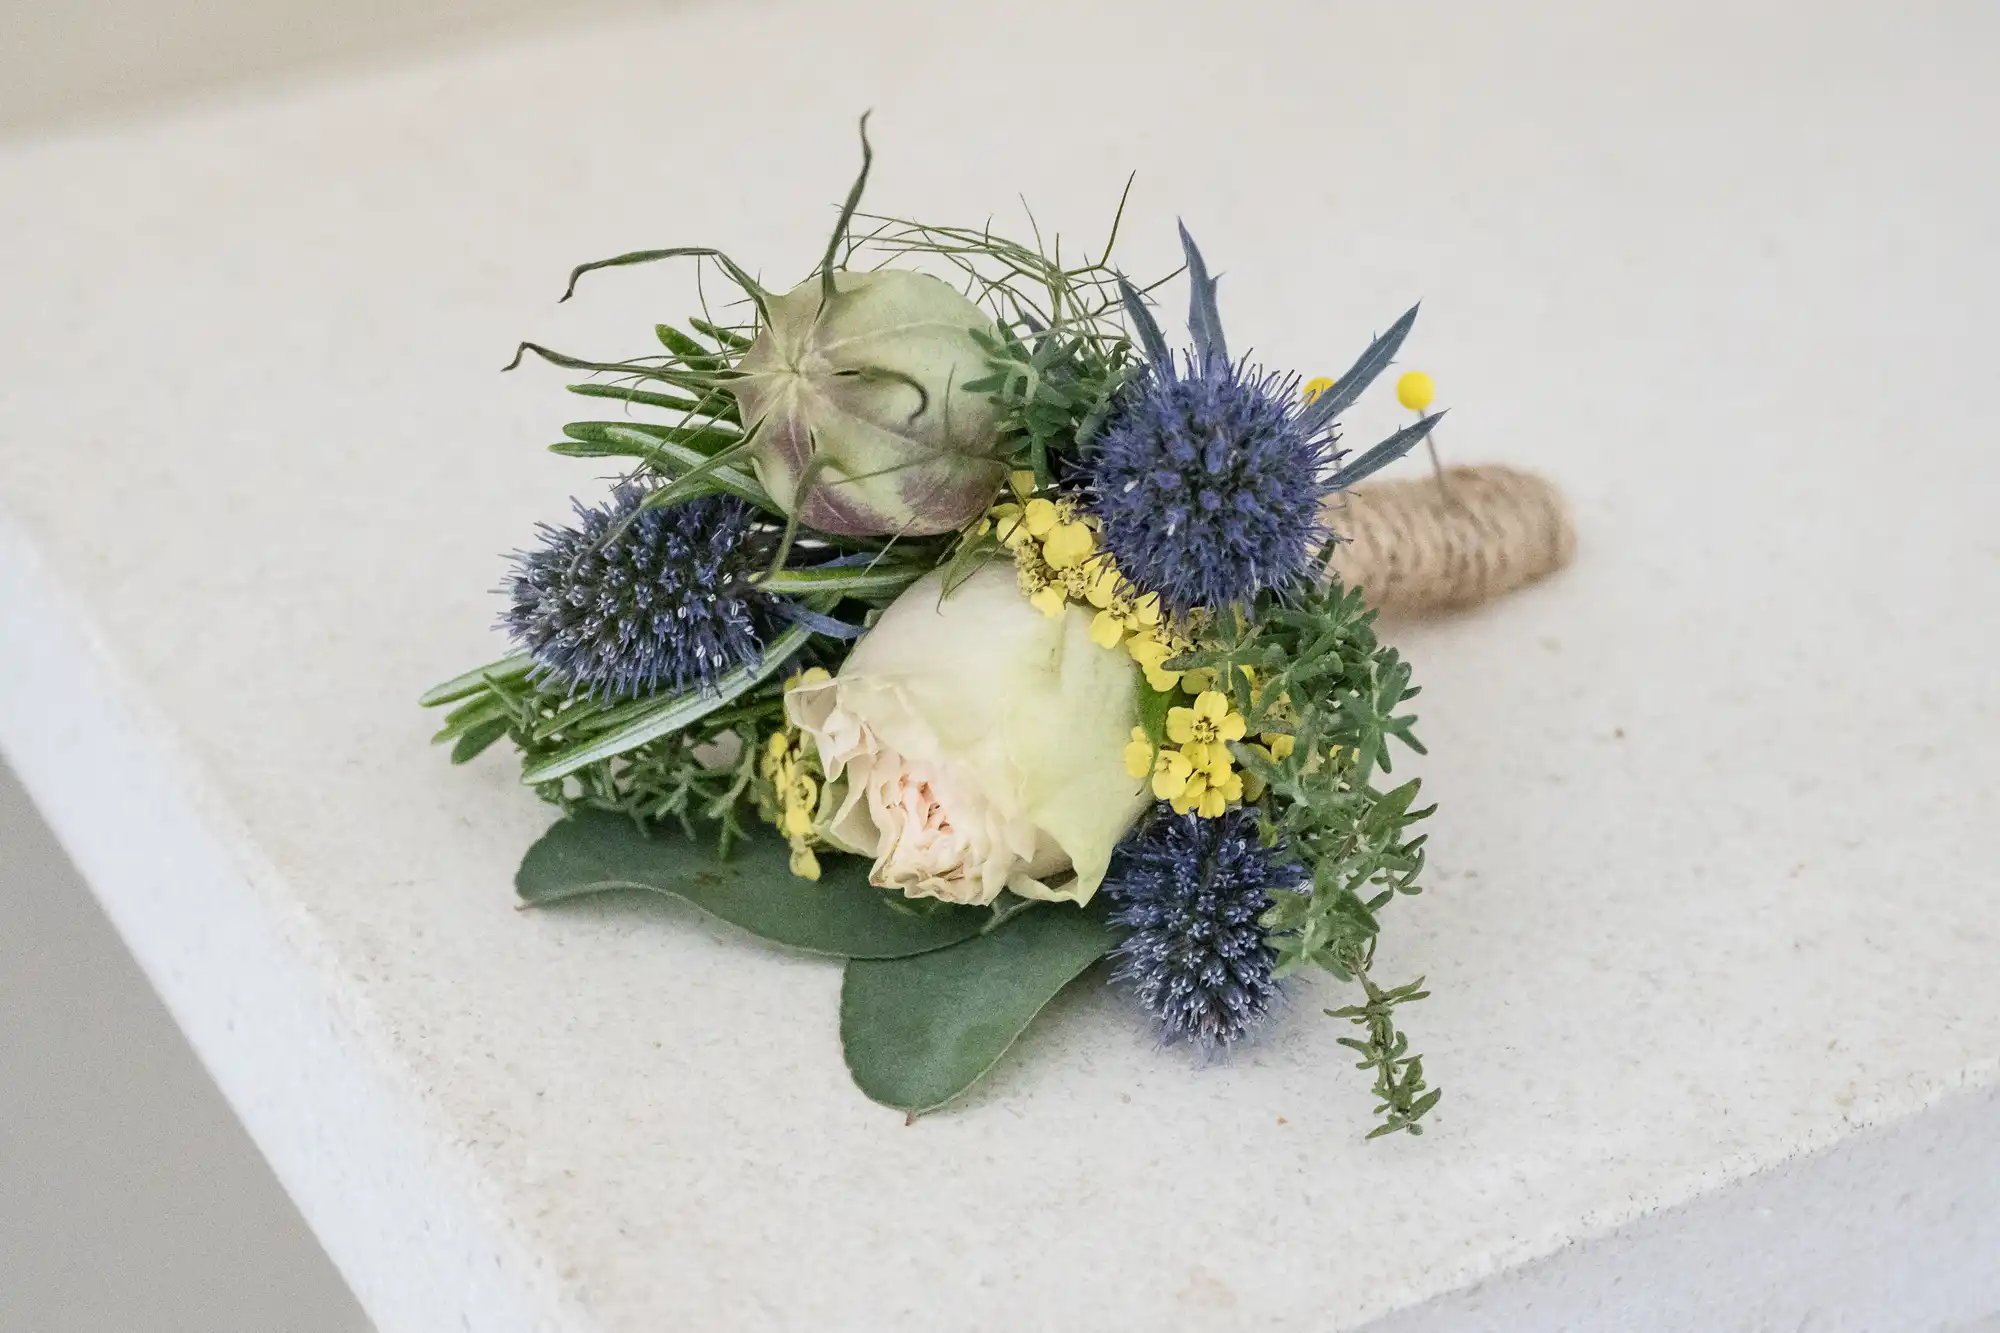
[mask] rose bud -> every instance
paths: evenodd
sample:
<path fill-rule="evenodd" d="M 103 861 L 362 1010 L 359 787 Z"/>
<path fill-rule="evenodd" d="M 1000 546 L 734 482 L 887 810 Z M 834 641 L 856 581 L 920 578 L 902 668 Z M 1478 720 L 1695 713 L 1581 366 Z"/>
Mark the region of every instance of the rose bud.
<path fill-rule="evenodd" d="M 987 396 L 958 387 L 985 374 L 986 355 L 972 333 L 994 331 L 993 321 L 977 305 L 936 277 L 905 270 L 836 273 L 833 299 L 825 301 L 819 276 L 767 302 L 767 322 L 736 365 L 741 378 L 731 381 L 746 426 L 757 431 L 751 458 L 759 480 L 777 503 L 807 526 L 842 535 L 928 535 L 959 529 L 982 514 L 1002 485 L 1006 470 L 998 457 L 997 410 Z"/>

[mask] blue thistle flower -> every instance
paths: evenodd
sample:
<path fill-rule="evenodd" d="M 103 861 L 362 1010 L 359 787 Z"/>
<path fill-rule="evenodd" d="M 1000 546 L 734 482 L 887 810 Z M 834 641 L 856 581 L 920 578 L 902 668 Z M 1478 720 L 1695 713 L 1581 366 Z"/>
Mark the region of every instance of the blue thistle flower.
<path fill-rule="evenodd" d="M 566 684 L 575 692 L 606 698 L 713 688 L 720 674 L 758 660 L 779 616 L 776 597 L 751 589 L 748 578 L 761 568 L 752 507 L 732 497 L 713 495 L 640 512 L 648 488 L 627 482 L 602 506 L 573 501 L 578 526 L 539 525 L 541 547 L 513 554 L 515 572 L 504 589 L 513 601 L 502 622 L 537 664 L 537 675 Z"/>
<path fill-rule="evenodd" d="M 1272 975 L 1276 954 L 1259 919 L 1273 905 L 1272 892 L 1299 887 L 1305 872 L 1259 840 L 1256 811 L 1242 808 L 1214 819 L 1175 814 L 1162 804 L 1119 846 L 1102 889 L 1114 905 L 1109 922 L 1129 932 L 1111 954 L 1117 965 L 1112 979 L 1131 984 L 1141 1004 L 1161 1022 L 1164 1037 L 1212 1048 L 1235 1042 L 1274 1006 L 1280 990 Z"/>
<path fill-rule="evenodd" d="M 1173 356 L 1142 297 L 1120 277 L 1124 305 L 1147 365 L 1121 392 L 1083 459 L 1088 505 L 1100 520 L 1102 544 L 1123 574 L 1142 590 L 1156 593 L 1172 613 L 1247 601 L 1265 589 L 1285 589 L 1306 578 L 1330 533 L 1320 517 L 1330 495 L 1400 456 L 1428 434 L 1436 415 L 1406 428 L 1342 468 L 1334 418 L 1387 366 L 1415 321 L 1414 307 L 1373 343 L 1336 386 L 1309 402 L 1301 397 L 1297 376 L 1270 374 L 1229 358 L 1216 302 L 1216 284 L 1185 226 L 1180 231 L 1192 286 L 1189 325 L 1196 346 L 1182 357 Z"/>
<path fill-rule="evenodd" d="M 1121 572 L 1142 590 L 1156 592 L 1172 612 L 1248 601 L 1262 589 L 1286 586 L 1302 576 L 1327 533 L 1319 517 L 1335 455 L 1332 431 L 1309 432 L 1299 429 L 1298 377 L 1271 375 L 1198 353 L 1154 363 L 1128 387 L 1094 443 L 1088 462 L 1090 507 L 1100 520 L 1102 542 Z"/>

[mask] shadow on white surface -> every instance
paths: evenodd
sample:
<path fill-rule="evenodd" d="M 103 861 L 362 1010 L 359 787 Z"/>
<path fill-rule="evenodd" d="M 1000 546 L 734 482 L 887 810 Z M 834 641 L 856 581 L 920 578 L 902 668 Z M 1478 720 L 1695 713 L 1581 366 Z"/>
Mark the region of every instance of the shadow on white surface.
<path fill-rule="evenodd" d="M 364 1333 L 369 1323 L 14 779 L 0 767 L 0 1068 L 0 1333 L 271 1333 Z"/>

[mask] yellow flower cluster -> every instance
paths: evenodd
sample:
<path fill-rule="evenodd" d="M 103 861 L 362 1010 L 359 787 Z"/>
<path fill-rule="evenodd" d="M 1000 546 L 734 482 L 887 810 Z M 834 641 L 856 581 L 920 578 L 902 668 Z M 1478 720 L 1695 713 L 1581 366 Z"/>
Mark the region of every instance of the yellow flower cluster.
<path fill-rule="evenodd" d="M 1073 498 L 1051 499 L 1034 495 L 1034 473 L 1020 470 L 1010 476 L 1012 499 L 997 505 L 989 514 L 986 527 L 1014 557 L 1023 594 L 1045 615 L 1058 618 L 1073 601 L 1096 608 L 1090 631 L 1093 641 L 1108 650 L 1124 645 L 1159 690 L 1172 689 L 1173 673 L 1159 673 L 1159 663 L 1191 646 L 1165 626 L 1158 594 L 1142 593 L 1120 573 L 1109 554 L 1098 550 L 1097 519 L 1079 512 Z"/>
<path fill-rule="evenodd" d="M 1016 470 L 1009 478 L 1013 499 L 995 506 L 986 521 L 1002 546 L 1014 555 L 1022 591 L 1036 608 L 1051 619 L 1060 616 L 1070 601 L 1083 601 L 1109 558 L 1097 557 L 1097 536 L 1093 519 L 1079 513 L 1073 498 L 1054 500 L 1034 495 L 1034 473 Z"/>
<path fill-rule="evenodd" d="M 1274 762 L 1293 753 L 1294 739 L 1288 732 L 1261 732 L 1257 742 L 1245 741 L 1246 721 L 1224 692 L 1213 687 L 1213 673 L 1204 669 L 1165 674 L 1177 677 L 1180 689 L 1194 695 L 1193 705 L 1169 708 L 1165 726 L 1168 745 L 1155 750 L 1144 727 L 1134 727 L 1123 755 L 1128 773 L 1135 778 L 1150 777 L 1154 796 L 1167 801 L 1175 811 L 1214 819 L 1244 799 L 1255 800 L 1262 794 L 1262 781 L 1254 774 L 1235 769 L 1230 743 L 1242 743 Z"/>
<path fill-rule="evenodd" d="M 1194 649 L 1197 624 L 1183 624 L 1163 615 L 1158 594 L 1142 593 L 1119 572 L 1109 554 L 1099 550 L 1096 518 L 1079 511 L 1073 498 L 1037 497 L 1034 473 L 1020 470 L 1010 475 L 1011 498 L 995 506 L 981 526 L 1015 557 L 1021 591 L 1045 616 L 1058 617 L 1074 602 L 1097 608 L 1090 630 L 1092 639 L 1106 649 L 1124 648 L 1157 693 L 1180 691 L 1193 696 L 1193 705 L 1170 707 L 1166 721 L 1168 745 L 1156 750 L 1143 727 L 1135 727 L 1123 756 L 1130 776 L 1151 779 L 1153 794 L 1179 812 L 1217 818 L 1235 803 L 1261 795 L 1260 779 L 1236 769 L 1229 744 L 1243 741 L 1247 726 L 1209 670 L 1173 671 L 1163 664 Z M 1293 741 L 1289 734 L 1266 732 L 1251 746 L 1272 759 L 1291 754 Z"/>
<path fill-rule="evenodd" d="M 1132 777 L 1150 777 L 1154 796 L 1167 801 L 1177 813 L 1195 813 L 1208 818 L 1218 817 L 1244 796 L 1243 775 L 1236 771 L 1227 743 L 1243 739 L 1246 723 L 1221 691 L 1205 690 L 1195 697 L 1192 707 L 1176 706 L 1169 709 L 1166 720 L 1167 739 L 1173 743 L 1155 753 L 1144 727 L 1135 727 L 1124 755 L 1127 771 Z"/>
<path fill-rule="evenodd" d="M 814 849 L 818 841 L 813 833 L 821 794 L 821 775 L 817 759 L 798 730 L 787 724 L 768 736 L 759 763 L 759 774 L 771 786 L 771 800 L 762 813 L 786 837 L 791 849 L 789 868 L 796 877 L 817 881 L 822 871 Z M 813 668 L 792 678 L 787 684 L 810 683 L 829 677 L 823 668 Z"/>

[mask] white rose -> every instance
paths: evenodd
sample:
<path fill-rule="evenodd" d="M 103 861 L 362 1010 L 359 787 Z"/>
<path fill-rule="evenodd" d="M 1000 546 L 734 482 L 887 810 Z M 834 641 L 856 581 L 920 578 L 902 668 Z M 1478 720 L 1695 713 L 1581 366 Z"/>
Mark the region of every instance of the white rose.
<path fill-rule="evenodd" d="M 846 791 L 827 828 L 829 842 L 874 859 L 872 882 L 914 896 L 984 905 L 1006 888 L 1023 897 L 1088 902 L 1104 877 L 1113 848 L 1148 801 L 1142 782 L 1128 775 L 1122 755 L 1136 721 L 1135 667 L 1128 655 L 1093 643 L 1089 610 L 1072 606 L 1056 619 L 1044 615 L 1022 597 L 1011 561 L 992 561 L 942 601 L 942 576 L 934 572 L 907 590 L 858 643 L 835 678 L 816 670 L 796 680 L 787 692 L 787 715 L 813 741 L 827 780 L 845 779 Z"/>

